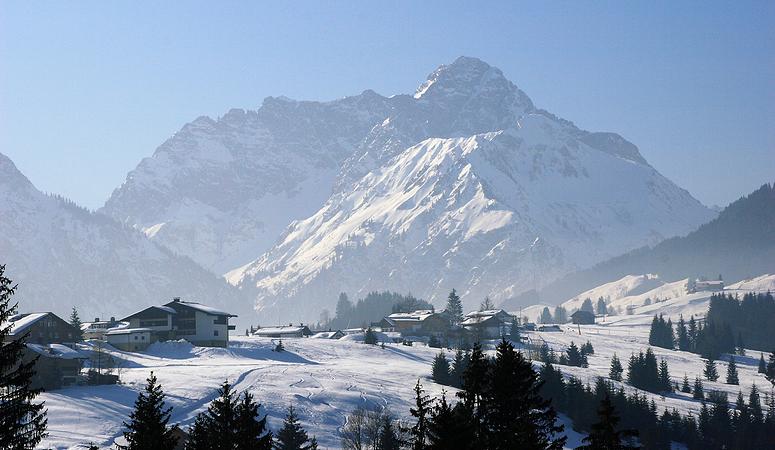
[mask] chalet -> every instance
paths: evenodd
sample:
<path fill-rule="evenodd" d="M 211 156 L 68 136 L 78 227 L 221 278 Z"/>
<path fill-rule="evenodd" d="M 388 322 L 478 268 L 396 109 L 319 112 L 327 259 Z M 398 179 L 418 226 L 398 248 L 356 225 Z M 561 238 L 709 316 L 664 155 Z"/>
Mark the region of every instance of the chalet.
<path fill-rule="evenodd" d="M 482 311 L 475 311 L 467 313 L 460 325 L 466 330 L 481 338 L 498 338 L 506 334 L 509 330 L 514 317 L 503 310 L 486 310 Z"/>
<path fill-rule="evenodd" d="M 575 312 L 571 315 L 572 323 L 575 324 L 582 324 L 586 325 L 595 323 L 595 316 L 592 312 L 581 310 Z"/>
<path fill-rule="evenodd" d="M 51 312 L 42 312 L 38 313 L 17 314 L 9 318 L 10 326 L 9 335 L 4 338 L 8 341 L 17 339 L 28 333 L 25 343 L 44 345 L 52 344 L 71 343 L 77 339 L 78 330 L 72 326 L 67 322 Z"/>
<path fill-rule="evenodd" d="M 562 332 L 562 330 L 560 326 L 556 324 L 552 324 L 550 325 L 542 325 L 538 327 L 538 331 L 541 332 Z"/>
<path fill-rule="evenodd" d="M 332 331 L 328 331 L 318 332 L 311 335 L 311 338 L 320 339 L 339 339 L 345 336 L 344 332 L 340 330 Z"/>
<path fill-rule="evenodd" d="M 88 357 L 78 351 L 63 344 L 52 344 L 46 345 L 27 343 L 23 358 L 25 362 L 37 357 L 35 365 L 35 372 L 32 379 L 32 387 L 51 390 L 76 384 L 77 379 L 84 362 Z"/>
<path fill-rule="evenodd" d="M 689 293 L 704 292 L 718 292 L 724 290 L 724 281 L 720 280 L 696 280 L 690 284 L 689 289 Z"/>
<path fill-rule="evenodd" d="M 378 322 L 371 323 L 371 328 L 380 330 L 384 332 L 392 332 L 396 331 L 395 321 L 389 317 L 385 317 Z"/>
<path fill-rule="evenodd" d="M 228 347 L 229 331 L 234 330 L 234 326 L 228 323 L 229 319 L 235 315 L 195 302 L 183 301 L 176 297 L 172 302 L 162 305 L 151 306 L 126 317 L 120 320 L 128 323 L 128 329 L 149 329 L 152 334 L 151 340 L 185 339 L 194 345 L 210 347 Z"/>
<path fill-rule="evenodd" d="M 101 321 L 100 318 L 95 318 L 94 322 L 84 322 L 81 326 L 81 330 L 83 339 L 94 339 L 105 340 L 105 333 L 111 329 L 128 325 L 126 324 L 115 320 L 115 317 L 111 317 L 110 320 Z"/>
<path fill-rule="evenodd" d="M 395 313 L 391 314 L 385 318 L 394 324 L 394 330 L 401 333 L 404 336 L 426 336 L 442 334 L 447 331 L 449 327 L 449 323 L 443 315 L 432 310 L 420 310 L 408 313 Z"/>
<path fill-rule="evenodd" d="M 144 351 L 154 340 L 153 331 L 148 328 L 115 328 L 105 332 L 105 338 L 109 344 L 118 349 L 126 351 Z"/>
<path fill-rule="evenodd" d="M 253 334 L 254 336 L 270 338 L 299 338 L 312 336 L 313 334 L 307 326 L 303 325 L 293 326 L 295 325 L 290 325 L 286 326 L 258 328 Z"/>

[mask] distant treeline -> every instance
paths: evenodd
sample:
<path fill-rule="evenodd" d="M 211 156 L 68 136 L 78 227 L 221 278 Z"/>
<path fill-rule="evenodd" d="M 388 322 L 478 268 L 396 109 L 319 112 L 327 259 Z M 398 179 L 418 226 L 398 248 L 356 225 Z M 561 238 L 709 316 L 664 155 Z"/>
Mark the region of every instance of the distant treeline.
<path fill-rule="evenodd" d="M 410 294 L 404 295 L 388 291 L 378 292 L 368 293 L 365 298 L 358 300 L 354 303 L 350 301 L 346 293 L 340 293 L 336 308 L 335 315 L 332 319 L 324 311 L 319 326 L 324 329 L 342 329 L 354 327 L 365 327 L 372 323 L 377 321 L 394 312 L 409 312 L 421 309 L 434 309 L 431 304 L 423 300 L 415 298 Z"/>
<path fill-rule="evenodd" d="M 764 294 L 760 293 L 756 294 L 750 293 L 743 295 L 742 299 L 731 295 L 723 294 L 713 295 L 711 298 L 707 321 L 723 329 L 727 327 L 731 330 L 732 335 L 742 342 L 735 343 L 741 347 L 764 351 L 772 351 L 775 347 L 775 300 L 770 292 Z"/>

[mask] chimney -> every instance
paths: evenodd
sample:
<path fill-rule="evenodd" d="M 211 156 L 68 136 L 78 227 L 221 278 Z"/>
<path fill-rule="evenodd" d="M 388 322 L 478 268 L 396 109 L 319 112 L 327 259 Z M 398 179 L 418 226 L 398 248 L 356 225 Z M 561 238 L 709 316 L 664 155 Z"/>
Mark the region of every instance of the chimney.
<path fill-rule="evenodd" d="M 180 302 L 180 297 L 174 297 L 173 300 L 175 302 Z"/>
<path fill-rule="evenodd" d="M 111 322 L 115 322 L 116 321 L 114 316 L 111 316 L 110 319 Z"/>
<path fill-rule="evenodd" d="M 95 322 L 99 322 L 100 321 L 99 317 L 96 317 L 94 320 Z"/>

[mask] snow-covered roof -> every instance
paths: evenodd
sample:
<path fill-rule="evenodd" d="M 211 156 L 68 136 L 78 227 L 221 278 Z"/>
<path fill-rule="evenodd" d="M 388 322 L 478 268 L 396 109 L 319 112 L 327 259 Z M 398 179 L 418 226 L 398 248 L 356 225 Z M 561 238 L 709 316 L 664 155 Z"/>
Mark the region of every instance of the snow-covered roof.
<path fill-rule="evenodd" d="M 115 328 L 109 330 L 104 334 L 109 335 L 117 335 L 126 334 L 139 333 L 152 332 L 152 330 L 148 328 Z"/>
<path fill-rule="evenodd" d="M 9 333 L 9 335 L 13 336 L 21 334 L 25 332 L 28 327 L 35 323 L 49 314 L 53 314 L 48 312 L 44 312 L 40 313 L 32 313 L 24 315 L 16 315 L 10 318 L 11 326 Z"/>
<path fill-rule="evenodd" d="M 165 307 L 175 308 L 171 305 L 179 304 L 187 306 L 191 308 L 205 313 L 211 315 L 226 316 L 233 317 L 237 317 L 237 316 L 221 310 L 205 305 L 196 302 L 192 302 L 179 300 L 174 301 L 166 304 Z"/>
<path fill-rule="evenodd" d="M 147 307 L 137 311 L 119 320 L 125 321 L 132 317 L 145 311 L 151 309 L 157 309 L 161 310 L 170 314 L 177 314 L 177 311 L 172 308 L 167 306 L 157 305 L 153 305 L 148 307 Z"/>
<path fill-rule="evenodd" d="M 344 333 L 339 330 L 337 331 L 329 331 L 319 332 L 312 335 L 311 338 L 322 339 L 330 339 L 336 335 L 338 334 L 340 335 L 344 335 Z"/>
<path fill-rule="evenodd" d="M 423 321 L 430 317 L 436 315 L 435 311 L 431 310 L 418 310 L 413 312 L 405 313 L 394 313 L 387 316 L 390 320 L 397 321 Z"/>
<path fill-rule="evenodd" d="M 461 323 L 462 326 L 469 326 L 479 324 L 487 321 L 493 318 L 500 316 L 505 319 L 511 315 L 505 311 L 501 309 L 497 310 L 493 310 L 473 311 L 466 314 L 464 319 Z"/>
<path fill-rule="evenodd" d="M 276 327 L 270 327 L 260 328 L 253 333 L 257 335 L 268 334 L 294 334 L 306 331 L 309 332 L 308 327 L 304 326 L 280 326 Z"/>
<path fill-rule="evenodd" d="M 88 357 L 76 350 L 61 344 L 42 345 L 29 343 L 25 346 L 31 350 L 44 356 L 65 359 L 88 359 Z"/>

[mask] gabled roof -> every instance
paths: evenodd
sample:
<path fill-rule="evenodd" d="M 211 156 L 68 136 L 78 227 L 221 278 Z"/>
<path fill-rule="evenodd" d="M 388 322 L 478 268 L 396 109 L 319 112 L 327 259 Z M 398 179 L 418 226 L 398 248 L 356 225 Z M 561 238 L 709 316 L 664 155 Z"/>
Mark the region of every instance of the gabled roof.
<path fill-rule="evenodd" d="M 75 350 L 62 344 L 58 344 L 42 345 L 29 343 L 25 345 L 29 349 L 46 357 L 65 359 L 87 359 L 89 358 L 77 350 Z"/>
<path fill-rule="evenodd" d="M 571 314 L 571 317 L 574 317 L 578 315 L 590 316 L 593 317 L 595 316 L 594 313 L 584 310 L 578 310 Z"/>
<path fill-rule="evenodd" d="M 174 300 L 166 304 L 165 307 L 169 307 L 174 309 L 175 305 L 183 305 L 207 314 L 212 315 L 220 316 L 237 317 L 237 316 L 221 310 L 205 305 L 196 302 L 192 302 L 179 300 Z"/>
<path fill-rule="evenodd" d="M 152 332 L 151 328 L 114 328 L 109 330 L 104 334 L 109 335 L 119 335 L 126 334 L 139 333 Z"/>
<path fill-rule="evenodd" d="M 177 311 L 167 306 L 154 305 L 147 307 L 129 315 L 119 320 L 120 321 L 127 321 L 132 317 L 145 311 L 152 309 L 157 309 L 170 314 L 177 314 Z"/>
<path fill-rule="evenodd" d="M 480 324 L 499 317 L 504 319 L 513 317 L 509 313 L 501 309 L 495 310 L 472 311 L 466 314 L 464 319 L 461 325 L 468 326 Z"/>
<path fill-rule="evenodd" d="M 437 314 L 432 310 L 418 310 L 408 313 L 396 313 L 390 314 L 387 318 L 395 322 L 416 322 L 423 321 Z"/>
<path fill-rule="evenodd" d="M 54 313 L 46 312 L 39 312 L 41 313 L 18 314 L 8 318 L 11 323 L 11 327 L 9 331 L 9 335 L 14 336 L 23 334 L 30 326 L 42 319 L 48 315 Z"/>
<path fill-rule="evenodd" d="M 295 333 L 312 334 L 307 326 L 279 326 L 277 327 L 271 327 L 259 328 L 253 333 L 257 335 L 264 334 L 297 334 Z"/>

